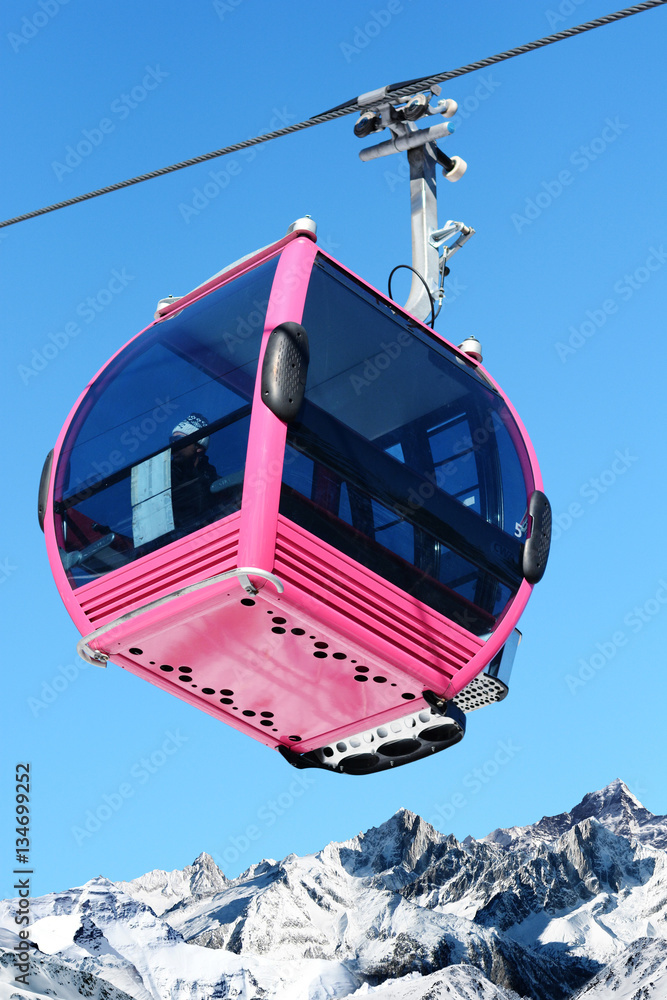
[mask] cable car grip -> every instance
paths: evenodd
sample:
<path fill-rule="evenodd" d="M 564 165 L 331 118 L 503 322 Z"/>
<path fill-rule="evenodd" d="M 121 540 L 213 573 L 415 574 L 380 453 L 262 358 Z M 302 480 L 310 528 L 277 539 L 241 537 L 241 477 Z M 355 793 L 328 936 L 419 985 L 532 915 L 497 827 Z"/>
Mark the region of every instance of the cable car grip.
<path fill-rule="evenodd" d="M 355 135 L 362 138 L 388 127 L 392 138 L 360 151 L 362 162 L 401 151 L 407 151 L 409 165 L 412 242 L 412 268 L 415 272 L 405 309 L 425 322 L 433 299 L 440 307 L 444 298 L 443 285 L 448 259 L 475 233 L 473 228 L 449 220 L 443 228 L 438 228 L 436 194 L 436 164 L 441 165 L 446 180 L 457 181 L 466 172 L 467 164 L 459 157 L 448 158 L 436 145 L 436 140 L 451 134 L 455 127 L 448 121 L 458 110 L 455 100 L 442 100 L 430 105 L 431 94 L 439 95 L 440 87 L 432 87 L 424 93 L 402 98 L 399 92 L 389 94 L 389 88 L 385 87 L 357 97 L 357 103 L 362 113 L 354 127 Z M 421 129 L 414 123 L 425 115 L 441 115 L 446 121 Z M 446 242 L 453 236 L 458 236 L 449 246 Z"/>

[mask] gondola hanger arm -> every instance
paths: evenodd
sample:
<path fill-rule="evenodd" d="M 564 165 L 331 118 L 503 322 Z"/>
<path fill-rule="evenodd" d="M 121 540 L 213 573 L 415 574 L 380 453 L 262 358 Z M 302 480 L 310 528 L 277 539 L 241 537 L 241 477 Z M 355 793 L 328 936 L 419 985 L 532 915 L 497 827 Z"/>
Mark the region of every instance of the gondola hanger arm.
<path fill-rule="evenodd" d="M 446 262 L 474 233 L 474 229 L 459 222 L 448 221 L 444 227 L 437 226 L 436 164 L 442 165 L 445 178 L 456 182 L 465 172 L 467 165 L 461 158 L 446 156 L 436 145 L 436 140 L 451 135 L 455 129 L 449 120 L 457 111 L 457 102 L 443 98 L 432 105 L 431 98 L 440 94 L 440 88 L 434 84 L 428 91 L 412 96 L 403 102 L 397 94 L 390 97 L 387 86 L 361 95 L 357 101 L 364 110 L 354 126 L 355 136 L 364 137 L 388 128 L 392 138 L 361 150 L 359 156 L 363 162 L 398 152 L 407 151 L 409 161 L 412 244 L 412 283 L 405 309 L 420 319 L 426 320 L 433 308 L 433 302 L 441 302 L 444 296 L 443 285 Z M 440 114 L 446 121 L 421 129 L 415 124 L 419 118 Z M 447 241 L 455 236 L 455 240 L 449 245 Z"/>

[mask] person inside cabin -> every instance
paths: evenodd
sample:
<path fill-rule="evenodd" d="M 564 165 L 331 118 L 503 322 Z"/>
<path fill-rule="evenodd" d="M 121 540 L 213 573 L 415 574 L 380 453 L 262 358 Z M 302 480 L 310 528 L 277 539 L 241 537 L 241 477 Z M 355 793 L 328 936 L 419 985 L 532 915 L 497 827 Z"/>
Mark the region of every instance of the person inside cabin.
<path fill-rule="evenodd" d="M 209 515 L 218 498 L 211 491 L 211 487 L 219 477 L 215 468 L 208 459 L 206 452 L 209 442 L 209 436 L 205 435 L 179 448 L 172 448 L 171 467 L 171 480 L 172 504 L 175 529 L 188 528 L 192 529 L 210 520 Z M 174 427 L 169 442 L 174 444 L 208 426 L 208 422 L 202 414 L 194 412 L 190 414 Z"/>

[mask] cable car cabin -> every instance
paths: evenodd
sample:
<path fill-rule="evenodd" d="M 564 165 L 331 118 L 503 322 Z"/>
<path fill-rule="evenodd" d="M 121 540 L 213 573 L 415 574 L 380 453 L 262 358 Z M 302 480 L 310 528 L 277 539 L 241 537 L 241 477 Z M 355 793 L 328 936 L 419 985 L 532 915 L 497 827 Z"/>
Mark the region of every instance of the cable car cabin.
<path fill-rule="evenodd" d="M 40 509 L 52 571 L 68 611 L 82 635 L 80 655 L 102 666 L 108 659 L 275 749 L 297 766 L 319 766 L 348 773 L 368 773 L 411 761 L 460 741 L 467 711 L 503 698 L 518 634 L 514 628 L 547 559 L 548 507 L 532 447 L 510 403 L 480 365 L 318 249 L 311 233 L 296 231 L 163 308 L 155 321 L 114 356 L 80 396 L 46 464 L 40 489 Z"/>

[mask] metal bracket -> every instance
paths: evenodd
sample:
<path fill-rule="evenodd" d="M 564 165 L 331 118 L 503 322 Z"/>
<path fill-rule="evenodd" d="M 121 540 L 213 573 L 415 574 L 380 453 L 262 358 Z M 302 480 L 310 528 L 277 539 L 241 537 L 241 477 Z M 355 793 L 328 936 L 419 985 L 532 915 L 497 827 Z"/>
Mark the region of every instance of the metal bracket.
<path fill-rule="evenodd" d="M 449 120 L 457 111 L 457 102 L 446 99 L 430 105 L 430 95 L 439 95 L 440 87 L 432 87 L 430 91 L 407 98 L 402 105 L 399 93 L 389 97 L 385 87 L 360 96 L 356 102 L 364 111 L 355 126 L 355 134 L 361 137 L 388 128 L 393 135 L 390 139 L 362 150 L 359 155 L 363 162 L 400 151 L 407 151 L 410 173 L 411 229 L 412 233 L 412 268 L 422 277 L 413 274 L 409 296 L 404 308 L 424 321 L 431 311 L 431 300 L 440 304 L 444 298 L 443 285 L 447 260 L 473 235 L 475 229 L 449 220 L 444 227 L 438 228 L 435 163 L 442 165 L 444 177 L 457 181 L 467 168 L 465 162 L 457 157 L 450 159 L 437 148 L 435 141 L 451 134 L 455 128 L 447 121 L 419 130 L 414 122 L 420 117 L 437 114 Z M 451 243 L 446 242 L 457 234 L 457 238 Z"/>
<path fill-rule="evenodd" d="M 259 591 L 251 582 L 250 577 L 258 577 L 266 580 L 274 585 L 278 593 L 284 593 L 284 584 L 274 573 L 256 567 L 240 567 L 213 576 L 170 593 L 105 624 L 88 635 L 81 638 L 77 644 L 77 654 L 90 665 L 105 666 L 110 655 L 104 651 L 90 648 L 89 643 L 119 626 L 175 599 L 220 582 L 236 578 L 243 590 L 252 595 L 256 595 Z"/>

